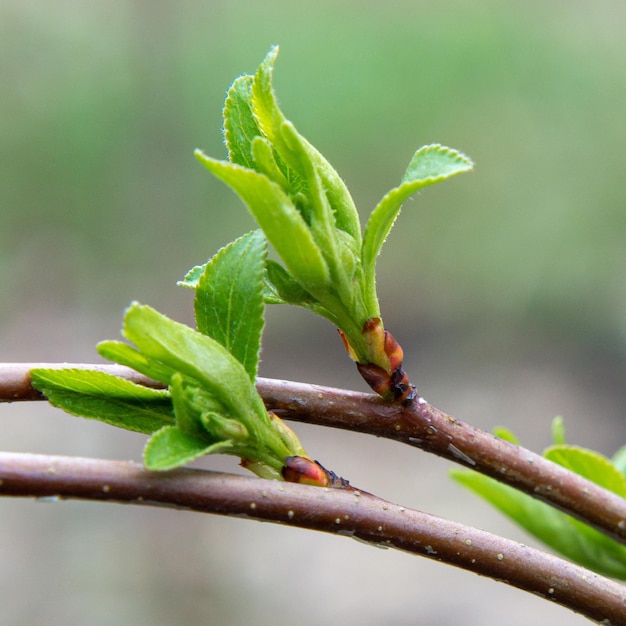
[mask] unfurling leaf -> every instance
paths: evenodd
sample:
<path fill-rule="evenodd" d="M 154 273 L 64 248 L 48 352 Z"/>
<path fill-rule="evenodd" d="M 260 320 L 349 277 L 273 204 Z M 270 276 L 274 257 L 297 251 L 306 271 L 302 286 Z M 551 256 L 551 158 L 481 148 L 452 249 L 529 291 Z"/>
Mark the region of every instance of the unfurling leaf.
<path fill-rule="evenodd" d="M 283 303 L 297 305 L 311 308 L 316 302 L 315 298 L 303 289 L 300 283 L 296 280 L 279 264 L 271 260 L 266 260 L 265 289 L 265 301 L 272 304 L 279 303 Z"/>
<path fill-rule="evenodd" d="M 412 194 L 425 187 L 447 179 L 455 175 L 471 170 L 473 166 L 472 161 L 460 152 L 437 144 L 422 147 L 416 151 L 403 177 L 400 185 L 386 194 L 371 214 L 367 224 L 363 238 L 362 260 L 365 276 L 374 277 L 376 259 L 400 211 L 402 205 Z M 371 282 L 366 300 L 375 298 L 375 284 Z"/>
<path fill-rule="evenodd" d="M 261 134 L 250 107 L 252 94 L 252 76 L 242 76 L 235 80 L 229 90 L 224 109 L 224 134 L 230 161 L 250 169 L 254 169 L 255 161 L 252 152 L 252 141 Z"/>

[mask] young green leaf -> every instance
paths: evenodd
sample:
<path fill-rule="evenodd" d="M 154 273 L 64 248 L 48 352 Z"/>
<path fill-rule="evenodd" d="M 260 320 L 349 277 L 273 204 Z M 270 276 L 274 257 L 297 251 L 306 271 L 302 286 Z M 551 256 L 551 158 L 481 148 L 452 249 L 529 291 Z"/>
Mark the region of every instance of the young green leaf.
<path fill-rule="evenodd" d="M 307 291 L 303 289 L 299 282 L 294 279 L 281 265 L 272 260 L 268 259 L 266 263 L 265 288 L 264 296 L 266 303 L 277 304 L 289 304 L 302 306 L 310 309 L 316 301 Z"/>
<path fill-rule="evenodd" d="M 371 214 L 364 233 L 362 249 L 362 259 L 365 275 L 374 276 L 376 259 L 400 211 L 402 204 L 415 192 L 425 187 L 447 179 L 455 175 L 471 170 L 473 166 L 472 161 L 460 152 L 437 144 L 422 147 L 416 151 L 403 177 L 400 185 L 386 194 Z M 375 297 L 375 293 L 369 293 L 369 298 Z"/>
<path fill-rule="evenodd" d="M 454 479 L 486 500 L 527 531 L 558 552 L 586 567 L 609 576 L 626 580 L 626 547 L 583 523 L 531 497 L 476 472 L 470 471 L 453 470 L 451 474 Z M 610 460 L 598 453 L 571 445 L 557 444 L 544 451 L 544 457 L 626 498 L 626 477 Z M 565 432 L 562 418 L 556 418 L 553 423 L 553 438 L 557 441 L 565 441 Z"/>
<path fill-rule="evenodd" d="M 336 171 L 321 154 L 303 137 L 297 131 L 292 123 L 287 120 L 278 106 L 272 84 L 272 74 L 278 54 L 278 46 L 272 48 L 256 72 L 252 86 L 252 107 L 255 118 L 262 133 L 277 150 L 282 160 L 306 182 L 310 198 L 317 207 L 318 219 L 330 229 L 332 217 L 326 213 L 327 209 L 323 206 L 327 201 L 334 214 L 331 225 L 344 231 L 360 242 L 361 235 L 359 217 L 351 196 L 345 184 Z"/>
<path fill-rule="evenodd" d="M 289 181 L 277 161 L 277 157 L 270 142 L 265 137 L 255 137 L 252 143 L 252 151 L 255 165 L 254 169 L 265 175 L 271 180 L 278 184 L 287 194 L 299 194 L 302 190 L 302 184 L 300 178 L 295 185 L 293 175 Z M 306 216 L 301 212 L 307 221 Z"/>
<path fill-rule="evenodd" d="M 563 417 L 557 415 L 552 422 L 552 440 L 555 445 L 567 444 Z"/>
<path fill-rule="evenodd" d="M 207 264 L 196 289 L 195 306 L 196 323 L 199 331 L 213 338 L 221 344 L 243 364 L 252 382 L 256 380 L 260 349 L 261 335 L 264 323 L 264 310 L 263 293 L 266 241 L 262 231 L 258 230 L 241 237 L 219 251 Z"/>
<path fill-rule="evenodd" d="M 227 440 L 208 444 L 206 440 L 184 433 L 175 426 L 166 426 L 154 434 L 148 441 L 144 449 L 144 465 L 151 470 L 167 470 L 182 466 L 204 455 L 227 452 L 233 446 Z"/>
<path fill-rule="evenodd" d="M 126 312 L 123 333 L 149 361 L 167 365 L 175 371 L 196 380 L 206 391 L 210 393 L 232 413 L 238 415 L 244 415 L 248 413 L 264 413 L 264 407 L 244 367 L 218 342 L 197 332 L 183 324 L 177 323 L 147 306 L 133 303 Z"/>
<path fill-rule="evenodd" d="M 231 441 L 233 445 L 233 453 L 236 453 L 234 448 L 237 446 L 252 447 L 250 444 L 250 435 L 248 430 L 241 421 L 234 419 L 225 417 L 219 413 L 211 412 L 204 412 L 201 416 L 201 422 L 206 432 L 217 439 Z"/>
<path fill-rule="evenodd" d="M 323 288 L 327 286 L 329 279 L 328 270 L 321 251 L 314 239 L 305 221 L 288 196 L 277 183 L 270 180 L 266 176 L 231 163 L 213 159 L 196 150 L 196 156 L 201 163 L 218 178 L 231 187 L 243 200 L 290 271 L 301 283 Z"/>
<path fill-rule="evenodd" d="M 303 139 L 298 133 L 292 123 L 285 120 L 280 126 L 279 131 L 282 142 L 288 149 L 292 159 L 297 163 L 298 171 L 307 183 L 307 191 L 306 195 L 308 214 L 307 222 L 310 227 L 314 238 L 328 262 L 334 261 L 337 255 L 336 242 L 334 237 L 335 227 L 335 218 L 322 185 L 318 172 L 309 156 Z"/>
<path fill-rule="evenodd" d="M 500 426 L 493 429 L 493 434 L 502 439 L 516 445 L 520 445 L 520 442 L 516 436 L 508 429 L 504 427 Z"/>
<path fill-rule="evenodd" d="M 228 92 L 223 114 L 224 118 L 224 134 L 230 161 L 250 169 L 255 169 L 255 161 L 252 151 L 252 143 L 255 137 L 260 136 L 261 134 L 251 109 L 253 76 L 244 75 L 235 80 Z"/>
<path fill-rule="evenodd" d="M 118 341 L 109 340 L 101 342 L 97 345 L 97 351 L 102 357 L 135 370 L 149 377 L 166 385 L 168 385 L 175 370 L 166 364 L 148 358 L 138 350 L 125 343 Z"/>
<path fill-rule="evenodd" d="M 45 395 L 51 404 L 73 415 L 89 418 L 132 431 L 150 434 L 166 425 L 175 423 L 171 400 L 168 391 L 151 389 L 102 372 L 80 369 L 50 369 L 38 368 L 31 371 L 32 384 Z"/>
<path fill-rule="evenodd" d="M 230 162 L 217 161 L 196 150 L 196 157 L 209 171 L 232 188 L 246 204 L 284 264 L 284 273 L 268 269 L 265 290 L 265 301 L 271 303 L 287 302 L 307 307 L 331 321 L 340 331 L 346 347 L 366 381 L 387 399 L 403 403 L 413 394 L 413 388 L 397 357 L 393 369 L 384 343 L 391 335 L 384 329 L 376 292 L 375 277 L 376 258 L 404 200 L 421 188 L 470 169 L 472 162 L 459 152 L 438 145 L 426 146 L 415 153 L 399 186 L 388 194 L 375 209 L 362 238 L 358 213 L 348 189 L 332 166 L 296 129 L 279 108 L 271 81 L 279 48 L 273 46 L 253 76 L 239 77 L 229 91 L 224 111 L 225 130 Z M 189 271 L 182 285 L 197 288 L 202 266 Z M 374 336 L 366 330 L 377 323 L 383 331 Z M 396 341 L 396 357 L 403 353 Z"/>
<path fill-rule="evenodd" d="M 544 451 L 544 457 L 584 477 L 626 499 L 626 477 L 609 459 L 597 452 L 576 446 L 568 445 L 554 445 Z"/>
<path fill-rule="evenodd" d="M 189 270 L 181 281 L 177 281 L 177 285 L 188 288 L 192 289 L 196 289 L 199 281 L 206 267 L 206 263 L 204 264 L 195 266 Z"/>
<path fill-rule="evenodd" d="M 176 418 L 176 425 L 181 432 L 203 440 L 207 440 L 207 434 L 203 426 L 201 418 L 204 411 L 224 410 L 223 406 L 212 396 L 203 392 L 196 382 L 185 377 L 178 372 L 171 378 L 170 391 L 174 411 Z"/>

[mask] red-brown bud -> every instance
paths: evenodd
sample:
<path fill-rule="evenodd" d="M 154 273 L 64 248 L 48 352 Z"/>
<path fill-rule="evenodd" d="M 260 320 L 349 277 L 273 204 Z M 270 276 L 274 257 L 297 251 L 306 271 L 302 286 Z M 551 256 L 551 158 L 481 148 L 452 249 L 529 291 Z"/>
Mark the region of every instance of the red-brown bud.
<path fill-rule="evenodd" d="M 304 457 L 298 456 L 292 456 L 285 459 L 285 464 L 282 470 L 282 475 L 286 482 L 290 482 L 325 487 L 329 485 L 328 477 L 324 468 L 318 463 Z"/>
<path fill-rule="evenodd" d="M 307 458 L 299 456 L 292 456 L 285 459 L 285 464 L 282 470 L 282 474 L 285 481 L 311 485 L 315 486 L 346 489 L 351 489 L 348 481 L 323 467 L 318 461 L 313 461 Z"/>
<path fill-rule="evenodd" d="M 393 402 L 407 402 L 415 397 L 415 391 L 402 367 L 403 363 L 403 350 L 390 332 L 384 329 L 381 317 L 371 317 L 364 322 L 362 329 L 362 334 L 369 351 L 368 357 L 371 361 L 364 363 L 359 361 L 358 356 L 350 345 L 346 336 L 340 329 L 339 332 L 347 352 L 356 363 L 359 372 L 368 385 L 378 394 L 386 400 Z"/>

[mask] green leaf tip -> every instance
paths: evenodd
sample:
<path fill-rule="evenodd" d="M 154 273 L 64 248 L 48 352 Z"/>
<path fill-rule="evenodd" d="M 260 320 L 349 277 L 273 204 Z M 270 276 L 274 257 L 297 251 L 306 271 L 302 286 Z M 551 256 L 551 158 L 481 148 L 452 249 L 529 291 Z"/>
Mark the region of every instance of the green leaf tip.
<path fill-rule="evenodd" d="M 474 165 L 471 159 L 457 150 L 438 144 L 430 144 L 422 147 L 415 152 L 401 180 L 401 185 L 419 183 L 423 186 L 444 180 L 461 173 L 470 171 Z"/>
<path fill-rule="evenodd" d="M 231 447 L 228 442 L 219 442 L 212 444 L 207 444 L 204 440 L 185 433 L 173 426 L 166 426 L 154 434 L 148 441 L 144 449 L 144 464 L 147 469 L 159 471 L 168 470 L 184 465 L 204 455 L 225 452 Z"/>
<path fill-rule="evenodd" d="M 363 239 L 362 258 L 365 275 L 369 278 L 366 300 L 376 301 L 375 282 L 375 264 L 381 249 L 398 216 L 403 203 L 412 195 L 424 187 L 443 181 L 451 177 L 472 170 L 473 164 L 470 159 L 456 150 L 436 144 L 431 144 L 418 149 L 413 156 L 402 178 L 400 185 L 386 194 L 373 211 L 367 223 Z"/>
<path fill-rule="evenodd" d="M 251 91 L 253 78 L 246 75 L 235 80 L 228 93 L 224 108 L 224 137 L 228 152 L 229 161 L 251 169 L 254 168 L 255 159 L 252 153 L 251 145 L 254 138 L 260 136 L 260 131 L 251 110 L 250 105 L 252 95 Z"/>

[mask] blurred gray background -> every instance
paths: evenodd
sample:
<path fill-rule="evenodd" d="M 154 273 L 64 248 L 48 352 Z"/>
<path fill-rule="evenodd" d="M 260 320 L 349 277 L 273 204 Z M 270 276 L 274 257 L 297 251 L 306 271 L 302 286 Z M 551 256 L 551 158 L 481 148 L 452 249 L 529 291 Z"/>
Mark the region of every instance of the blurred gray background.
<path fill-rule="evenodd" d="M 536 2 L 355 2 L 91 0 L 87 2 L 0 0 L 0 360 L 98 362 L 94 346 L 101 339 L 118 337 L 123 310 L 135 298 L 179 320 L 192 323 L 192 295 L 174 284 L 187 270 L 254 225 L 239 199 L 194 162 L 194 147 L 222 156 L 221 110 L 226 89 L 236 75 L 253 72 L 273 42 L 282 45 L 274 79 L 283 111 L 341 172 L 365 217 L 385 192 L 397 184 L 415 148 L 438 141 L 464 151 L 477 162 L 475 172 L 430 189 L 408 202 L 379 262 L 379 284 L 385 322 L 405 349 L 407 369 L 424 397 L 458 417 L 486 429 L 505 424 L 536 451 L 549 444 L 551 418 L 563 414 L 570 441 L 611 454 L 625 441 L 626 369 L 626 121 L 626 5 L 622 0 Z M 420 558 L 370 548 L 348 540 L 265 524 L 161 510 L 72 502 L 56 503 L 0 501 L 0 621 L 4 624 L 318 624 L 322 623 L 507 625 L 588 623 L 569 612 L 500 584 Z M 308 451 L 353 483 L 388 499 L 532 543 L 526 536 L 447 479 L 448 463 L 400 445 L 359 435 L 295 425 Z M 261 374 L 364 390 L 332 327 L 302 310 L 269 310 Z M 139 460 L 145 438 L 65 415 L 40 404 L 0 405 L 2 449 Z M 203 460 L 203 466 L 239 471 L 233 458 Z"/>

